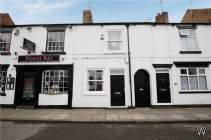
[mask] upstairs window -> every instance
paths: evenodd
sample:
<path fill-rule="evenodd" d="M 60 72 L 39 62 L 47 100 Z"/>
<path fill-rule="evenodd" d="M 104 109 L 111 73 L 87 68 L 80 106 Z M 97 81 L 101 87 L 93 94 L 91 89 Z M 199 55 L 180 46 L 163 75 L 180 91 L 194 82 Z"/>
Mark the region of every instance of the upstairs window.
<path fill-rule="evenodd" d="M 65 35 L 64 31 L 50 31 L 48 32 L 47 47 L 47 52 L 64 52 L 64 39 Z"/>
<path fill-rule="evenodd" d="M 180 69 L 180 74 L 181 86 L 181 90 L 186 90 L 190 91 L 195 90 L 207 90 L 207 86 L 206 73 L 205 68 L 197 68 L 191 67 L 193 68 L 189 67 L 191 68 L 184 68 Z"/>
<path fill-rule="evenodd" d="M 122 39 L 122 31 L 109 31 L 107 32 L 108 34 L 108 50 L 121 50 L 123 42 Z"/>
<path fill-rule="evenodd" d="M 103 91 L 103 70 L 88 70 L 88 91 Z"/>
<path fill-rule="evenodd" d="M 0 32 L 0 53 L 4 52 L 2 53 L 9 52 L 10 48 L 11 40 L 11 32 Z"/>
<path fill-rule="evenodd" d="M 195 30 L 193 29 L 180 29 L 179 32 L 180 32 L 181 44 L 181 51 L 198 51 L 198 48 L 196 38 Z"/>

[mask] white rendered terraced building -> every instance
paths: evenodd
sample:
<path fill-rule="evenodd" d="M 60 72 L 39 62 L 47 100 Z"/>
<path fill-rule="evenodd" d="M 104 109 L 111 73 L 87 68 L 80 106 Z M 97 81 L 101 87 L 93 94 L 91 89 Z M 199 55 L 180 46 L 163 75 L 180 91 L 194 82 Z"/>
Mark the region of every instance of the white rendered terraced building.
<path fill-rule="evenodd" d="M 196 23 L 192 24 L 184 23 L 152 23 L 134 22 L 132 23 L 95 23 L 73 24 L 47 24 L 25 25 L 2 26 L 0 29 L 0 65 L 1 76 L 0 87 L 0 104 L 3 106 L 9 106 L 58 107 L 118 108 L 139 107 L 169 105 L 211 105 L 211 24 L 207 23 Z"/>

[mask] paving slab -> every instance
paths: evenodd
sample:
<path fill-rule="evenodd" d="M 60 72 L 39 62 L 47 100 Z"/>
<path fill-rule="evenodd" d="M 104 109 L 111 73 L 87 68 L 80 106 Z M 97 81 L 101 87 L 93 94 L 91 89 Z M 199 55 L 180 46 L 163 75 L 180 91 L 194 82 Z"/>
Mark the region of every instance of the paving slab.
<path fill-rule="evenodd" d="M 143 116 L 149 120 L 159 120 L 161 118 L 157 115 L 145 115 Z"/>
<path fill-rule="evenodd" d="M 117 114 L 106 114 L 106 121 L 119 121 L 119 118 Z"/>
<path fill-rule="evenodd" d="M 64 114 L 59 114 L 52 118 L 55 120 L 62 120 L 68 116 L 68 113 L 62 113 Z"/>
<path fill-rule="evenodd" d="M 92 120 L 93 122 L 97 121 L 95 122 L 100 122 L 102 120 L 106 120 L 106 114 L 104 113 L 105 114 L 101 114 L 93 115 Z"/>
<path fill-rule="evenodd" d="M 202 114 L 192 114 L 200 118 L 210 118 L 209 115 L 205 114 L 204 114 L 200 113 Z"/>
<path fill-rule="evenodd" d="M 143 117 L 145 116 L 141 114 L 133 114 L 131 115 L 134 120 L 145 120 L 146 118 L 147 117 Z"/>
<path fill-rule="evenodd" d="M 120 122 L 121 121 L 133 121 L 133 117 L 129 114 L 118 114 Z"/>
<path fill-rule="evenodd" d="M 92 122 L 92 116 L 90 115 L 85 115 L 83 116 L 72 116 L 69 118 L 68 119 L 69 121 L 74 122 Z"/>

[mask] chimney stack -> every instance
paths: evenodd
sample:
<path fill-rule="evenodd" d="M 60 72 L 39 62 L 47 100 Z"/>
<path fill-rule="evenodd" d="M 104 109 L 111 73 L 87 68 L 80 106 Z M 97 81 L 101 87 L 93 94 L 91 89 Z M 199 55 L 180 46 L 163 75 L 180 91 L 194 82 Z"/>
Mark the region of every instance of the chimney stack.
<path fill-rule="evenodd" d="M 83 13 L 83 23 L 85 24 L 89 24 L 93 23 L 92 14 L 90 9 L 86 10 L 84 10 Z"/>
<path fill-rule="evenodd" d="M 168 12 L 161 12 L 163 13 L 158 13 L 155 19 L 155 22 L 160 23 L 169 23 L 168 14 Z"/>

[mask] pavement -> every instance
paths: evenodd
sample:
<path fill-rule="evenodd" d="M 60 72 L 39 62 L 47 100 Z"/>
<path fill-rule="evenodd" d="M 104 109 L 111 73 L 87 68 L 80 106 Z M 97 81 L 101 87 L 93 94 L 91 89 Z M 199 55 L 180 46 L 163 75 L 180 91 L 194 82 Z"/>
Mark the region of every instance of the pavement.
<path fill-rule="evenodd" d="M 34 122 L 74 122 L 79 123 L 83 122 L 90 123 L 143 123 L 170 123 L 187 122 L 206 123 L 211 122 L 211 107 L 201 107 L 199 108 L 146 108 L 124 109 L 22 109 L 4 108 L 0 108 L 0 121 L 18 121 L 27 122 L 25 121 Z"/>

